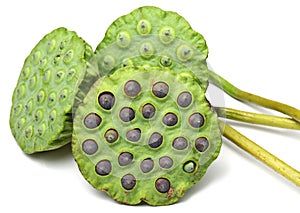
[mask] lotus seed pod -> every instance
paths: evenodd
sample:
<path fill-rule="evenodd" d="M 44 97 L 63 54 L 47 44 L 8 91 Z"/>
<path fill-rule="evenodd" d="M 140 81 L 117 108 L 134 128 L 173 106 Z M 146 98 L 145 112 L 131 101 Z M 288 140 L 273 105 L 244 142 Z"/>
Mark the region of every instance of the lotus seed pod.
<path fill-rule="evenodd" d="M 178 73 L 168 68 L 155 67 L 124 67 L 109 75 L 99 78 L 93 85 L 79 105 L 75 113 L 72 146 L 72 152 L 80 170 L 86 180 L 96 189 L 105 191 L 116 201 L 132 205 L 145 202 L 151 205 L 166 205 L 177 202 L 189 188 L 198 182 L 205 173 L 208 167 L 218 155 L 221 145 L 221 136 L 216 113 L 212 111 L 205 97 L 204 91 L 198 83 L 194 74 L 189 71 Z M 104 94 L 109 94 L 108 102 L 113 99 L 114 104 L 101 104 L 98 99 Z"/>
<path fill-rule="evenodd" d="M 96 62 L 101 76 L 111 73 L 123 66 L 129 65 L 138 66 L 142 66 L 146 64 L 153 67 L 169 67 L 174 71 L 179 73 L 187 68 L 194 72 L 198 79 L 203 89 L 206 89 L 208 76 L 207 71 L 206 60 L 208 53 L 208 49 L 205 41 L 202 35 L 194 31 L 186 20 L 181 16 L 175 12 L 165 11 L 153 6 L 145 6 L 137 9 L 126 15 L 119 18 L 109 26 L 104 38 L 97 47 L 95 52 Z M 129 61 L 131 63 L 123 63 Z"/>
<path fill-rule="evenodd" d="M 76 86 L 82 81 L 87 65 L 87 60 L 92 57 L 93 53 L 91 48 L 87 43 L 77 36 L 77 34 L 64 28 L 58 28 L 45 36 L 33 49 L 25 61 L 12 97 L 12 103 L 10 117 L 10 125 L 12 133 L 20 147 L 24 152 L 29 154 L 58 148 L 70 142 L 72 133 L 72 106 L 74 101 Z"/>

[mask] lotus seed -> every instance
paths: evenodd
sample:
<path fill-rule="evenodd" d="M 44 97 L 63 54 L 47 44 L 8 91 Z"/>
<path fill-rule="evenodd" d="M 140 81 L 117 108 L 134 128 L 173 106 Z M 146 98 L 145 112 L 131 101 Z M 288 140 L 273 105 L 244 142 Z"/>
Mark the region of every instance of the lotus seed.
<path fill-rule="evenodd" d="M 169 191 L 170 187 L 170 183 L 168 179 L 164 178 L 160 178 L 158 179 L 157 179 L 155 183 L 155 187 L 157 190 L 158 191 L 161 193 L 165 193 Z"/>
<path fill-rule="evenodd" d="M 173 161 L 170 157 L 166 156 L 164 156 L 159 159 L 159 164 L 161 168 L 169 169 L 170 168 L 173 166 Z"/>
<path fill-rule="evenodd" d="M 187 139 L 186 139 L 183 137 L 178 137 L 176 138 L 175 138 L 172 144 L 173 147 L 178 150 L 183 150 L 188 146 L 188 142 Z"/>
<path fill-rule="evenodd" d="M 131 174 L 127 174 L 123 176 L 121 180 L 121 183 L 124 189 L 129 190 L 133 189 L 134 188 L 136 184 L 136 180 L 134 176 Z"/>
<path fill-rule="evenodd" d="M 142 35 L 149 34 L 151 30 L 151 25 L 149 21 L 142 19 L 144 20 L 140 20 L 137 25 L 137 32 Z"/>
<path fill-rule="evenodd" d="M 147 173 L 151 171 L 154 167 L 154 163 L 152 159 L 150 158 L 146 158 L 148 159 L 145 159 L 141 162 L 140 167 L 143 173 Z"/>
<path fill-rule="evenodd" d="M 170 57 L 166 56 L 162 56 L 160 60 L 160 64 L 165 67 L 170 67 L 172 65 L 172 61 Z"/>
<path fill-rule="evenodd" d="M 173 28 L 168 26 L 166 27 L 164 27 L 160 30 L 159 35 L 161 42 L 165 44 L 169 44 L 170 43 L 174 40 L 175 36 L 175 32 Z"/>
<path fill-rule="evenodd" d="M 105 138 L 107 142 L 111 143 L 115 142 L 118 138 L 118 132 L 116 130 L 112 129 L 108 130 L 105 134 Z"/>
<path fill-rule="evenodd" d="M 195 163 L 193 161 L 189 161 L 185 163 L 183 167 L 183 170 L 188 173 L 190 173 L 194 172 L 194 171 L 196 167 Z"/>
<path fill-rule="evenodd" d="M 195 140 L 195 145 L 196 149 L 200 152 L 202 152 L 206 151 L 209 146 L 209 140 L 208 142 L 207 138 L 203 137 L 200 137 Z"/>
<path fill-rule="evenodd" d="M 91 113 L 87 115 L 84 120 L 84 123 L 87 128 L 92 129 L 97 127 L 101 124 L 102 120 L 101 118 L 98 114 L 94 113 Z"/>
<path fill-rule="evenodd" d="M 129 122 L 135 118 L 135 113 L 133 109 L 129 107 L 126 107 L 122 108 L 119 114 L 120 119 L 125 122 Z"/>
<path fill-rule="evenodd" d="M 100 161 L 96 164 L 95 169 L 96 173 L 101 176 L 106 176 L 110 174 L 112 170 L 112 166 L 109 160 L 102 160 Z"/>
<path fill-rule="evenodd" d="M 153 55 L 154 51 L 153 45 L 151 43 L 147 42 L 145 43 L 143 43 L 140 48 L 140 52 L 141 56 L 145 58 L 149 58 Z"/>
<path fill-rule="evenodd" d="M 86 154 L 91 155 L 97 152 L 98 148 L 98 145 L 95 140 L 89 139 L 85 140 L 82 144 L 82 149 Z"/>
<path fill-rule="evenodd" d="M 157 148 L 161 145 L 163 141 L 163 137 L 160 133 L 156 132 L 154 133 L 150 136 L 150 138 L 148 142 L 149 146 L 153 148 Z"/>
<path fill-rule="evenodd" d="M 168 126 L 173 126 L 177 124 L 178 120 L 177 116 L 173 113 L 167 113 L 163 118 L 163 123 Z"/>
<path fill-rule="evenodd" d="M 158 82 L 154 84 L 152 88 L 152 92 L 156 97 L 160 98 L 164 98 L 166 95 L 167 97 L 167 95 L 169 91 L 169 87 L 167 83 L 163 82 Z"/>
<path fill-rule="evenodd" d="M 139 94 L 141 90 L 141 86 L 140 85 L 137 81 L 133 80 L 130 80 L 129 82 L 128 80 L 124 86 L 124 91 L 126 95 L 130 97 L 135 97 L 139 95 L 137 94 Z"/>
<path fill-rule="evenodd" d="M 124 48 L 128 47 L 131 41 L 129 33 L 125 31 L 121 31 L 123 32 L 119 32 L 117 35 L 117 45 L 122 48 Z"/>
<path fill-rule="evenodd" d="M 177 99 L 177 101 L 178 105 L 184 108 L 188 107 L 191 103 L 192 101 L 192 97 L 191 93 L 187 92 L 184 92 L 180 93 Z"/>
<path fill-rule="evenodd" d="M 98 98 L 98 102 L 102 108 L 107 109 L 105 110 L 109 110 L 113 107 L 115 100 L 115 99 L 114 95 L 110 92 L 104 92 L 100 94 Z"/>
<path fill-rule="evenodd" d="M 177 55 L 178 59 L 184 62 L 185 62 L 191 59 L 193 55 L 193 51 L 191 47 L 190 49 L 190 47 L 186 45 L 182 45 L 178 47 L 177 51 Z"/>
<path fill-rule="evenodd" d="M 115 61 L 114 57 L 110 55 L 106 55 L 103 59 L 102 67 L 106 70 L 109 71 L 113 69 L 115 65 Z"/>
<path fill-rule="evenodd" d="M 142 109 L 142 114 L 144 118 L 149 119 L 153 117 L 155 113 L 156 109 L 155 108 L 152 104 L 148 103 L 149 104 L 144 105 Z"/>
<path fill-rule="evenodd" d="M 137 142 L 140 138 L 141 136 L 141 130 L 137 128 L 135 129 L 129 130 L 126 135 L 126 137 L 129 141 L 133 142 Z"/>
<path fill-rule="evenodd" d="M 125 166 L 129 165 L 132 161 L 133 159 L 133 155 L 131 153 L 127 152 L 123 152 L 119 155 L 118 160 L 120 166 Z"/>
<path fill-rule="evenodd" d="M 199 128 L 204 125 L 204 117 L 199 113 L 196 113 L 192 114 L 189 118 L 189 122 L 191 126 L 195 128 Z"/>

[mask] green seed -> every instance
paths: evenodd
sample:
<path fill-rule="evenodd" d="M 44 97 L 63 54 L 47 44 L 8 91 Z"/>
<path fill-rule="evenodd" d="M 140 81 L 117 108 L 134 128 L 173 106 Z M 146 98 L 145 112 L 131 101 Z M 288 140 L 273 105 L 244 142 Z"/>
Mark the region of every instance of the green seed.
<path fill-rule="evenodd" d="M 137 32 L 142 35 L 145 35 L 150 33 L 152 27 L 151 26 L 150 22 L 147 20 L 143 19 L 139 21 L 137 25 Z"/>

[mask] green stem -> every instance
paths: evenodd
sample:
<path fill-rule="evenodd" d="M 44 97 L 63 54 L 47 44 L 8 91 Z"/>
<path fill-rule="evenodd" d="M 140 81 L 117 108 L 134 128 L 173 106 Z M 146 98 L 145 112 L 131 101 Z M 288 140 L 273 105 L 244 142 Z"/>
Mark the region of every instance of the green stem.
<path fill-rule="evenodd" d="M 275 101 L 258 96 L 241 90 L 237 88 L 230 83 L 214 72 L 213 71 L 209 71 L 209 81 L 224 91 L 229 95 L 234 98 L 238 100 L 252 103 L 271 109 L 275 110 L 290 116 L 294 119 L 300 122 L 300 110 L 286 104 L 285 104 Z"/>
<path fill-rule="evenodd" d="M 291 181 L 298 186 L 300 186 L 300 172 L 295 169 L 284 162 L 275 156 L 246 137 L 233 128 L 221 121 L 220 122 L 220 127 L 223 131 L 223 135 L 239 147 L 258 159 L 259 160 L 280 174 Z"/>
<path fill-rule="evenodd" d="M 219 117 L 240 121 L 253 124 L 256 124 L 268 126 L 283 128 L 287 129 L 300 130 L 300 123 L 290 118 L 260 114 L 249 112 L 228 108 L 218 107 L 214 107 Z"/>

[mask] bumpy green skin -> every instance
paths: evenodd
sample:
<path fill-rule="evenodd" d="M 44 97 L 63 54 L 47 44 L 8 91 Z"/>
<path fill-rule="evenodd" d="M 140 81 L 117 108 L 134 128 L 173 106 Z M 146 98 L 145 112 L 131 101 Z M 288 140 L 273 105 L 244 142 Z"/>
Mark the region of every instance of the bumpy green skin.
<path fill-rule="evenodd" d="M 217 115 L 211 109 L 205 98 L 204 91 L 199 85 L 198 80 L 191 72 L 185 71 L 178 74 L 167 68 L 158 68 L 126 67 L 118 70 L 112 75 L 103 77 L 94 83 L 87 95 L 76 111 L 74 122 L 72 146 L 73 154 L 81 172 L 87 181 L 97 189 L 105 191 L 114 199 L 119 202 L 133 205 L 145 202 L 151 205 L 168 205 L 176 202 L 184 195 L 185 191 L 198 182 L 205 173 L 207 168 L 218 155 L 221 145 L 221 134 L 218 126 Z M 169 94 L 164 98 L 160 99 L 154 96 L 151 91 L 152 85 L 160 80 L 169 84 Z M 101 107 L 98 102 L 98 96 L 103 92 L 112 92 L 116 98 L 112 109 L 106 110 Z M 141 92 L 136 98 L 128 97 L 124 92 L 124 85 L 129 80 L 136 80 L 141 86 Z M 83 122 L 88 113 L 97 113 L 102 119 L 100 125 L 93 129 L 88 129 Z M 179 94 L 184 91 L 189 91 L 193 97 L 191 105 L 186 108 L 179 107 L 176 101 Z M 112 167 L 111 172 L 105 176 L 98 175 L 94 166 L 102 160 L 110 160 Z M 195 112 L 201 113 L 205 119 L 204 125 L 199 128 L 192 128 L 188 121 L 190 115 Z M 135 117 L 130 123 L 123 122 L 119 117 L 119 112 L 124 107 L 131 107 L 135 112 Z M 148 144 L 148 139 L 153 132 L 158 132 L 162 134 L 164 139 L 162 145 L 157 148 L 151 148 Z M 150 102 L 157 109 L 154 117 L 146 120 L 141 114 L 142 106 Z M 125 174 L 132 174 L 136 179 L 136 185 L 130 190 L 122 188 L 121 179 Z M 97 141 L 98 149 L 94 154 L 88 154 L 82 150 L 83 142 L 88 139 Z M 169 127 L 163 124 L 162 119 L 167 112 L 174 112 L 178 117 L 178 123 L 174 126 Z M 158 178 L 165 178 L 169 180 L 171 185 L 170 189 L 164 193 L 159 192 L 155 187 L 155 183 Z M 178 136 L 184 136 L 188 141 L 188 147 L 183 150 L 177 150 L 172 147 L 172 141 Z M 136 128 L 141 128 L 141 139 L 137 142 L 131 142 L 126 139 L 126 131 Z M 119 166 L 118 157 L 121 152 L 129 152 L 133 154 L 133 160 L 128 166 Z M 197 150 L 194 141 L 199 137 L 206 137 L 210 144 L 207 150 L 202 153 Z M 143 173 L 140 168 L 141 161 L 147 158 L 152 158 L 154 162 L 154 169 L 148 173 Z M 119 135 L 118 140 L 113 143 L 108 143 L 104 136 L 106 131 L 111 128 L 116 129 Z M 158 163 L 161 156 L 170 156 L 174 162 L 173 166 L 169 169 L 161 168 Z M 190 173 L 184 171 L 184 164 L 190 161 L 195 162 L 196 167 L 194 171 Z"/>
<path fill-rule="evenodd" d="M 198 78 L 203 89 L 206 89 L 208 76 L 207 71 L 206 59 L 208 55 L 208 49 L 205 41 L 202 35 L 193 30 L 187 21 L 181 16 L 174 12 L 164 11 L 156 7 L 150 6 L 146 6 L 137 9 L 130 13 L 117 19 L 108 29 L 104 38 L 96 49 L 96 60 L 99 71 L 102 76 L 113 72 L 123 66 L 131 65 L 138 66 L 146 65 L 156 67 L 162 66 L 169 67 L 177 72 L 183 71 L 187 68 L 191 70 Z"/>
<path fill-rule="evenodd" d="M 70 142 L 72 131 L 72 110 L 75 94 L 74 90 L 81 81 L 87 66 L 87 60 L 93 56 L 92 48 L 75 33 L 64 28 L 58 28 L 45 36 L 33 49 L 25 61 L 12 97 L 12 103 L 10 117 L 10 125 L 12 133 L 20 147 L 24 152 L 29 154 L 58 148 Z"/>

